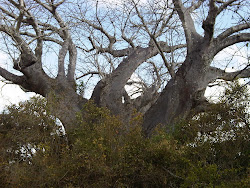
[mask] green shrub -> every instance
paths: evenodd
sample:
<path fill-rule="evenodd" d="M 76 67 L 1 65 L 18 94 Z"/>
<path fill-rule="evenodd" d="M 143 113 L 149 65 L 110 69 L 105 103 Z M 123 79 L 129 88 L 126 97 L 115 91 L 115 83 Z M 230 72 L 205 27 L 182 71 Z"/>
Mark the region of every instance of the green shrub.
<path fill-rule="evenodd" d="M 236 91 L 229 94 L 233 103 L 222 99 L 221 103 L 214 105 L 211 111 L 201 114 L 190 120 L 180 123 L 176 132 L 170 135 L 161 129 L 157 129 L 154 135 L 150 138 L 143 137 L 141 128 L 142 116 L 135 112 L 129 124 L 125 126 L 118 117 L 111 115 L 108 109 L 96 107 L 91 101 L 84 106 L 84 115 L 81 113 L 77 114 L 76 129 L 65 136 L 56 123 L 56 118 L 50 114 L 45 101 L 39 98 L 35 98 L 19 105 L 9 107 L 8 112 L 1 115 L 0 124 L 0 182 L 2 187 L 147 187 L 247 187 L 249 183 L 249 168 L 248 164 L 249 154 L 249 139 L 248 135 L 249 123 L 247 118 L 246 104 L 240 100 L 245 92 L 241 92 Z M 233 136 L 222 139 L 226 131 L 233 131 Z M 235 113 L 231 113 L 232 109 Z"/>

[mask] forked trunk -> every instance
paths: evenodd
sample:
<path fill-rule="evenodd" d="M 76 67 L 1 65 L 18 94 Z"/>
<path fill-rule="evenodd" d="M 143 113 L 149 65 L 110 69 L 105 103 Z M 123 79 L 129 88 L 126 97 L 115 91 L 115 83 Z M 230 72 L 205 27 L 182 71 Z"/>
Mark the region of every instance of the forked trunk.
<path fill-rule="evenodd" d="M 156 102 L 146 113 L 144 117 L 143 129 L 146 136 L 150 136 L 157 125 L 164 126 L 168 132 L 172 132 L 175 128 L 174 124 L 178 121 L 176 120 L 185 119 L 189 115 L 191 111 L 197 107 L 200 102 L 200 100 L 204 100 L 204 96 L 203 96 L 206 86 L 210 81 L 207 76 L 206 69 L 206 63 L 202 62 L 201 58 L 195 58 L 194 54 L 192 59 L 187 58 L 183 65 L 178 71 L 175 76 L 175 77 L 170 80 L 164 90 L 161 94 Z"/>
<path fill-rule="evenodd" d="M 51 109 L 53 114 L 61 120 L 65 128 L 68 132 L 72 131 L 75 127 L 75 122 L 77 113 L 80 113 L 84 105 L 87 101 L 87 100 L 78 95 L 72 87 L 72 86 L 66 84 L 64 84 L 68 82 L 59 83 L 57 82 L 54 88 L 48 93 L 46 97 L 48 101 L 49 106 Z"/>

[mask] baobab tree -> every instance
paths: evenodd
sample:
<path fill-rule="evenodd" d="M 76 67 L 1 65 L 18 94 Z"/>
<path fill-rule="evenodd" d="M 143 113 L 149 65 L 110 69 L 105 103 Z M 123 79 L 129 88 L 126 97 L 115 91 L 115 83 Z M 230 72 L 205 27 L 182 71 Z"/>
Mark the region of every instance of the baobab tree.
<path fill-rule="evenodd" d="M 59 117 L 68 131 L 74 129 L 74 121 L 76 112 L 80 112 L 83 105 L 88 101 L 81 93 L 77 92 L 76 85 L 81 82 L 81 86 L 87 87 L 89 80 L 93 77 L 98 79 L 90 99 L 94 101 L 96 105 L 107 107 L 114 114 L 119 115 L 127 121 L 135 109 L 144 115 L 143 131 L 149 136 L 158 124 L 165 126 L 167 130 L 174 128 L 174 122 L 181 118 L 186 118 L 193 112 L 204 111 L 209 107 L 209 103 L 204 96 L 205 90 L 208 85 L 218 79 L 231 81 L 237 78 L 249 78 L 250 70 L 247 64 L 240 70 L 233 72 L 227 72 L 221 67 L 211 66 L 215 56 L 220 52 L 229 47 L 238 43 L 246 43 L 250 40 L 249 3 L 245 0 L 203 0 L 183 1 L 179 0 L 167 1 L 144 1 L 128 0 L 123 2 L 109 1 L 103 2 L 87 0 L 86 1 L 24 0 L 1 0 L 0 9 L 1 22 L 0 26 L 2 46 L 6 45 L 2 49 L 11 57 L 15 72 L 0 66 L 0 75 L 11 83 L 19 85 L 26 90 L 35 92 L 47 98 L 48 102 L 52 104 L 53 113 Z M 134 84 L 139 87 L 140 96 L 133 99 L 124 86 Z M 53 62 L 56 67 L 52 72 L 56 72 L 56 76 L 47 70 L 48 62 Z M 57 58 L 53 57 L 49 58 L 47 52 L 51 49 L 57 54 Z M 130 81 L 131 75 L 136 75 L 139 79 Z"/>

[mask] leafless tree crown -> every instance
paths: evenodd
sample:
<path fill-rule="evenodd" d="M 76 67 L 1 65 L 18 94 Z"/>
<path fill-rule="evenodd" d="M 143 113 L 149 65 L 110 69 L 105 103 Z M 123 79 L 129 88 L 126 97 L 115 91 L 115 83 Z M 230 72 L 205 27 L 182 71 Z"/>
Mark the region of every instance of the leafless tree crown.
<path fill-rule="evenodd" d="M 241 64 L 242 70 L 234 72 L 225 72 L 225 68 L 231 65 L 229 60 L 219 64 L 215 63 L 214 58 L 217 54 L 233 45 L 242 44 L 237 46 L 247 49 L 250 38 L 249 5 L 248 0 L 192 0 L 188 1 L 174 0 L 145 0 L 104 1 L 87 0 L 83 1 L 67 0 L 0 0 L 0 11 L 1 53 L 8 54 L 13 64 L 13 70 L 7 68 L 0 61 L 0 75 L 5 79 L 26 89 L 40 94 L 48 98 L 51 91 L 64 99 L 60 101 L 60 106 L 74 112 L 79 111 L 80 106 L 87 101 L 82 95 L 84 90 L 93 89 L 92 98 L 99 106 L 105 106 L 115 113 L 129 115 L 133 107 L 145 115 L 144 127 L 147 133 L 157 124 L 173 122 L 176 117 L 185 117 L 191 109 L 201 109 L 208 104 L 204 97 L 204 92 L 206 87 L 218 79 L 229 81 L 239 77 L 246 78 L 250 77 L 249 61 Z M 81 83 L 80 94 L 75 92 L 75 83 Z M 126 85 L 134 85 L 133 94 L 125 89 Z M 59 109 L 58 114 L 68 114 Z"/>

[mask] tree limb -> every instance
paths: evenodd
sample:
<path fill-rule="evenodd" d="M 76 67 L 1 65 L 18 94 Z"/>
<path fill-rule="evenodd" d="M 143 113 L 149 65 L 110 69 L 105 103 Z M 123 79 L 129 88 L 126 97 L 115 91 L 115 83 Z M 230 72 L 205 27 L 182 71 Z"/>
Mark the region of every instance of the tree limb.
<path fill-rule="evenodd" d="M 205 33 L 204 38 L 206 39 L 204 40 L 210 41 L 213 37 L 214 32 L 214 28 L 216 17 L 218 13 L 218 9 L 216 5 L 215 6 L 215 2 L 214 0 L 210 0 L 209 5 L 209 10 L 208 15 L 206 19 L 206 20 L 203 21 L 202 28 L 204 29 Z"/>
<path fill-rule="evenodd" d="M 132 51 L 132 53 L 128 55 L 128 57 L 123 60 L 120 64 L 111 74 L 112 78 L 113 76 L 112 83 L 114 83 L 114 88 L 122 88 L 126 85 L 127 81 L 128 80 L 139 65 L 147 60 L 152 57 L 153 57 L 159 53 L 158 48 L 154 46 L 150 46 L 146 48 L 144 48 L 138 47 Z M 158 42 L 160 47 L 162 51 L 170 53 L 174 50 L 185 47 L 186 45 L 181 44 L 172 47 L 167 45 L 167 43 L 163 42 Z"/>
<path fill-rule="evenodd" d="M 91 75 L 97 74 L 97 75 L 101 73 L 97 71 L 91 71 L 89 72 L 88 72 L 76 78 L 76 80 L 80 79 L 86 76 Z"/>
<path fill-rule="evenodd" d="M 156 31 L 154 35 L 156 38 L 159 37 L 161 35 L 164 29 L 167 25 L 173 16 L 175 12 L 175 10 L 173 10 L 170 15 L 169 15 L 167 19 L 164 19 L 164 20 L 161 27 L 160 28 L 157 32 Z"/>
<path fill-rule="evenodd" d="M 18 16 L 8 11 L 2 7 L 0 5 L 0 10 L 4 13 L 12 18 L 15 18 L 13 19 L 17 20 Z"/>
<path fill-rule="evenodd" d="M 192 3 L 192 5 L 187 9 L 191 12 L 197 9 L 203 4 L 205 0 L 200 0 L 196 3 Z"/>
<path fill-rule="evenodd" d="M 30 47 L 29 46 L 15 30 L 13 27 L 9 27 L 5 25 L 0 25 L 0 31 L 2 31 L 11 37 L 16 44 L 17 48 L 19 48 L 20 52 L 21 52 L 21 56 L 18 62 L 17 63 L 19 64 L 13 67 L 17 69 L 17 70 L 21 70 L 32 65 L 37 62 L 37 58 Z"/>
<path fill-rule="evenodd" d="M 134 4 L 137 14 L 141 21 L 145 29 L 150 37 L 153 41 L 153 42 L 159 51 L 160 54 L 162 58 L 164 63 L 168 70 L 172 78 L 173 76 L 174 78 L 175 73 L 173 67 L 172 68 L 171 64 L 168 63 L 164 54 L 163 51 L 157 41 L 155 35 L 152 34 L 147 26 L 147 25 L 144 20 L 144 19 L 140 13 L 135 2 L 133 0 Z"/>
<path fill-rule="evenodd" d="M 193 20 L 189 11 L 187 8 L 185 8 L 181 0 L 175 0 L 174 2 L 174 6 L 177 11 L 177 12 L 182 23 L 183 28 L 184 30 L 187 43 L 187 52 L 192 51 L 193 44 L 197 42 L 198 39 L 197 38 L 199 35 L 196 30 L 194 24 Z"/>
<path fill-rule="evenodd" d="M 250 41 L 250 33 L 240 33 L 238 34 L 237 34 L 227 37 L 222 40 L 221 40 L 217 38 L 214 41 L 214 43 L 212 47 L 213 49 L 212 48 L 212 53 L 209 55 L 213 55 L 211 56 L 213 57 L 222 50 L 229 46 L 230 46 L 237 43 L 243 42 Z"/>
<path fill-rule="evenodd" d="M 37 40 L 35 39 L 40 38 L 44 41 L 48 41 L 56 43 L 62 46 L 63 45 L 63 41 L 61 41 L 55 38 L 49 37 L 49 36 L 54 33 L 46 34 L 44 34 L 38 37 L 38 36 L 32 33 L 26 31 L 24 32 L 20 32 L 20 36 L 21 35 L 27 36 L 33 38 L 33 40 Z"/>
<path fill-rule="evenodd" d="M 234 79 L 241 78 L 249 78 L 250 76 L 250 68 L 248 68 L 250 65 L 247 66 L 243 69 L 238 71 L 232 72 L 225 72 L 224 70 L 214 67 L 210 67 L 209 71 L 212 79 L 213 76 L 213 80 L 218 79 L 222 79 L 226 81 L 233 81 Z"/>
<path fill-rule="evenodd" d="M 70 82 L 74 82 L 74 78 L 76 66 L 77 56 L 77 50 L 75 45 L 72 41 L 71 39 L 71 42 L 69 44 L 69 60 L 68 71 L 67 78 Z"/>
<path fill-rule="evenodd" d="M 25 80 L 24 76 L 18 76 L 12 73 L 11 73 L 5 69 L 1 67 L 0 68 L 0 76 L 1 76 L 7 80 L 12 82 L 16 84 L 20 84 L 19 85 L 23 83 Z"/>
<path fill-rule="evenodd" d="M 84 19 L 78 19 L 81 21 L 87 24 L 95 29 L 100 31 L 102 33 L 108 38 L 109 42 L 108 48 L 107 49 L 111 50 L 116 41 L 116 38 L 108 33 L 107 30 L 106 32 L 102 26 L 99 26 L 93 23 L 88 20 Z M 93 46 L 94 48 L 97 46 Z"/>
<path fill-rule="evenodd" d="M 203 21 L 202 28 L 203 28 L 205 32 L 205 37 L 204 35 L 205 40 L 209 40 L 209 42 L 212 38 L 214 33 L 214 26 L 216 18 L 220 13 L 222 11 L 228 6 L 230 5 L 237 0 L 230 0 L 226 2 L 225 2 L 218 8 L 215 4 L 216 1 L 214 0 L 210 0 L 209 5 L 209 10 L 207 18 Z M 228 29 L 216 38 L 220 38 L 223 39 L 228 36 L 238 31 L 249 28 L 249 23 L 244 23 L 246 24 L 241 24 L 237 26 L 234 26 Z"/>
<path fill-rule="evenodd" d="M 221 12 L 233 3 L 239 0 L 229 0 L 225 2 L 218 8 L 218 13 L 217 14 L 221 13 Z"/>
<path fill-rule="evenodd" d="M 56 20 L 60 26 L 61 30 L 63 31 L 64 35 L 65 38 L 63 39 L 69 38 L 69 35 L 68 26 L 63 20 L 59 14 L 57 13 L 56 8 L 58 7 L 53 6 L 53 4 L 50 5 L 50 6 L 44 3 L 39 0 L 33 0 L 50 12 Z"/>
<path fill-rule="evenodd" d="M 64 65 L 65 57 L 68 51 L 69 45 L 69 40 L 65 40 L 59 52 L 58 61 L 58 75 L 56 76 L 60 77 L 64 77 L 65 75 Z"/>
<path fill-rule="evenodd" d="M 234 26 L 233 26 L 227 29 L 219 35 L 216 37 L 217 42 L 218 41 L 221 41 L 227 37 L 235 33 L 243 30 L 246 29 L 250 28 L 250 23 L 243 23 L 245 24 L 241 24 Z"/>
<path fill-rule="evenodd" d="M 172 78 L 173 76 L 174 78 L 175 73 L 173 68 L 170 63 L 168 63 L 166 59 L 162 49 L 161 50 L 160 46 L 156 40 L 156 39 L 152 34 L 151 37 L 153 40 L 155 44 L 158 49 L 163 60 L 165 65 L 167 68 Z"/>
<path fill-rule="evenodd" d="M 38 61 L 40 64 L 41 65 L 42 54 L 43 46 L 43 41 L 41 37 L 42 35 L 42 33 L 39 27 L 38 23 L 35 18 L 24 6 L 24 1 L 20 1 L 20 5 L 21 7 L 20 12 L 23 11 L 27 14 L 26 15 L 30 22 L 36 34 L 37 44 L 35 50 L 35 54 L 38 59 Z"/>

